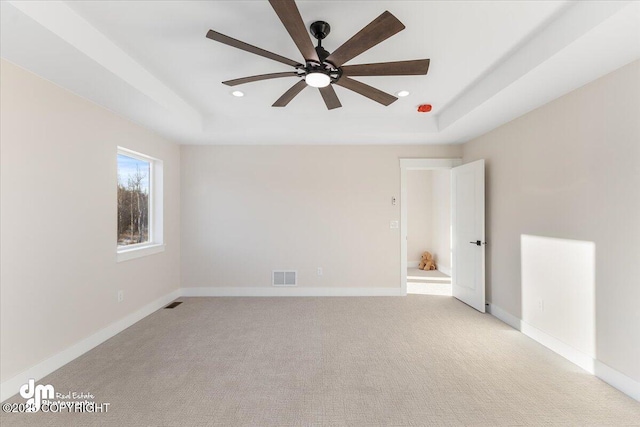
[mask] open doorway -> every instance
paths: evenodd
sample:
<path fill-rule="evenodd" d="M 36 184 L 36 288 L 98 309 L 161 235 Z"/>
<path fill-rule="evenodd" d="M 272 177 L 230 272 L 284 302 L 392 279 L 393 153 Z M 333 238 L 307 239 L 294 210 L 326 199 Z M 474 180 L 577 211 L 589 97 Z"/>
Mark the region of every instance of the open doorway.
<path fill-rule="evenodd" d="M 414 293 L 434 295 L 452 295 L 451 275 L 452 269 L 451 240 L 452 236 L 451 197 L 451 169 L 461 164 L 461 159 L 401 159 L 401 281 L 403 293 Z M 427 251 L 431 258 L 424 259 Z"/>
<path fill-rule="evenodd" d="M 451 280 L 451 174 L 449 170 L 409 170 L 407 176 L 407 293 L 437 295 L 452 295 Z"/>

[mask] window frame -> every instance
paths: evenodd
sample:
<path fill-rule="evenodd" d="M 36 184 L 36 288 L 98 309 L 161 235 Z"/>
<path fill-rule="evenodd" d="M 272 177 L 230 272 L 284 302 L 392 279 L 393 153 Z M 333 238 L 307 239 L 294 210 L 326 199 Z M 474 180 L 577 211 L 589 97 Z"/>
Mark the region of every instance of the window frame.
<path fill-rule="evenodd" d="M 148 234 L 148 241 L 129 245 L 118 245 L 117 238 L 117 224 L 116 227 L 116 261 L 120 262 L 154 254 L 165 251 L 165 246 L 163 238 L 163 161 L 142 153 L 118 146 L 116 156 L 116 175 L 118 171 L 117 156 L 121 155 L 149 163 L 149 190 L 148 201 L 149 205 L 148 214 L 149 219 Z M 118 208 L 116 199 L 116 213 Z M 118 183 L 116 176 L 116 188 Z"/>

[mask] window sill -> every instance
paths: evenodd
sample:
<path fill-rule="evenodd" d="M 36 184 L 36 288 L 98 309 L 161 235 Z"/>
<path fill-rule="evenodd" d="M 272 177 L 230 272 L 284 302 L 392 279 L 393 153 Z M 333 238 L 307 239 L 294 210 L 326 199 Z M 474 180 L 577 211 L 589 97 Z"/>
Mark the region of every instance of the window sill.
<path fill-rule="evenodd" d="M 117 262 L 122 262 L 154 254 L 159 253 L 164 251 L 166 245 L 162 244 L 148 244 L 150 245 L 141 246 L 133 248 L 125 249 L 121 249 L 117 251 Z"/>

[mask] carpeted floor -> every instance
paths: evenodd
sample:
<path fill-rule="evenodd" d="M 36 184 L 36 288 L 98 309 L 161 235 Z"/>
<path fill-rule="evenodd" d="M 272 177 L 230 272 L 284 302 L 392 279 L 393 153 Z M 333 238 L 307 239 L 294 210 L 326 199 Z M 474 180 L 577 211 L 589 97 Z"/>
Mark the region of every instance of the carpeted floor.
<path fill-rule="evenodd" d="M 452 290 L 451 277 L 437 270 L 425 271 L 414 268 L 409 268 L 407 271 L 407 293 L 412 294 L 450 296 L 452 295 Z"/>
<path fill-rule="evenodd" d="M 431 270 L 427 271 L 421 270 L 417 268 L 407 268 L 407 275 L 408 279 L 419 280 L 439 281 L 446 282 L 451 282 L 451 277 L 437 270 Z"/>
<path fill-rule="evenodd" d="M 19 425 L 48 426 L 425 426 L 432 425 L 515 426 L 565 425 L 584 426 L 640 426 L 640 404 L 491 316 L 481 314 L 450 297 L 414 295 L 405 297 L 345 298 L 185 298 L 179 308 L 160 310 L 39 382 L 52 385 L 59 391 L 93 393 L 96 402 L 110 402 L 109 412 L 94 414 L 1 414 L 0 423 L 3 427 Z M 25 402 L 18 395 L 9 402 Z"/>

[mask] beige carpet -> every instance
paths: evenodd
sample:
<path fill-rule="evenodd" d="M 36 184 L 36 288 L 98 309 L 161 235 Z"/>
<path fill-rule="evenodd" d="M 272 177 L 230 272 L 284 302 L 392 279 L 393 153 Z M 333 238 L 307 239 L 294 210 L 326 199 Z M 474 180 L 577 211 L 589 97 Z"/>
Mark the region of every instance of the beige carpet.
<path fill-rule="evenodd" d="M 640 404 L 492 317 L 478 313 L 453 298 L 415 295 L 402 298 L 188 298 L 176 309 L 157 312 L 41 381 L 60 390 L 91 392 L 97 401 L 112 403 L 107 414 L 1 414 L 2 427 L 18 425 L 49 426 L 417 426 L 440 425 L 491 426 L 538 426 L 542 425 L 609 426 L 640 425 Z M 18 396 L 9 401 L 25 401 Z"/>

